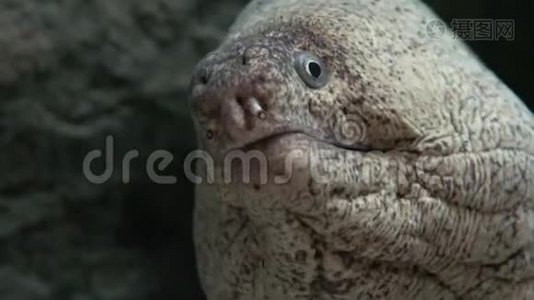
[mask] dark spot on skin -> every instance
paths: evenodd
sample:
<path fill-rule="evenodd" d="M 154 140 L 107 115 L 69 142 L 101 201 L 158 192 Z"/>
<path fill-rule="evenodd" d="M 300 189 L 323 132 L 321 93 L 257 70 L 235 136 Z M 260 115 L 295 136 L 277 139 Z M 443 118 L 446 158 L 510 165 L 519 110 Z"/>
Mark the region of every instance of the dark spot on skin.
<path fill-rule="evenodd" d="M 369 268 L 374 270 L 379 269 L 380 265 L 380 264 L 376 262 L 372 262 L 369 266 Z"/>
<path fill-rule="evenodd" d="M 265 83 L 267 80 L 266 76 L 264 75 L 266 74 L 261 74 L 259 75 L 258 75 L 257 79 L 259 83 Z"/>
<path fill-rule="evenodd" d="M 339 195 L 344 193 L 345 191 L 346 190 L 342 187 L 335 187 L 332 191 L 332 195 Z"/>
<path fill-rule="evenodd" d="M 311 195 L 314 196 L 318 196 L 320 194 L 321 190 L 321 189 L 315 186 L 313 179 L 310 179 L 308 182 L 308 189 Z"/>
<path fill-rule="evenodd" d="M 346 269 L 350 269 L 355 262 L 355 260 L 353 256 L 349 253 L 343 252 L 341 252 L 337 254 L 341 257 L 343 265 L 344 265 Z"/>
<path fill-rule="evenodd" d="M 249 275 L 253 272 L 251 272 L 251 268 L 247 265 L 243 265 L 242 270 L 244 275 Z"/>
<path fill-rule="evenodd" d="M 304 251 L 302 250 L 300 250 L 296 252 L 295 257 L 296 261 L 300 263 L 305 263 L 305 262 L 307 258 L 307 253 Z"/>
<path fill-rule="evenodd" d="M 314 258 L 317 261 L 322 261 L 323 256 L 322 252 L 318 249 L 315 251 Z M 323 269 L 322 265 L 318 265 L 317 269 L 321 270 Z"/>

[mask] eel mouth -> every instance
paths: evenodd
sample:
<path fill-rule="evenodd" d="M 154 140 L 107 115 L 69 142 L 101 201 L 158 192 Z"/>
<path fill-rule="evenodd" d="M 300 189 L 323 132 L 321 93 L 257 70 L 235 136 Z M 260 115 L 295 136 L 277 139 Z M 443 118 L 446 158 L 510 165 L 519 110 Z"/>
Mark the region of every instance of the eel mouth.
<path fill-rule="evenodd" d="M 253 140 L 242 145 L 231 148 L 229 151 L 241 151 L 262 150 L 268 147 L 287 140 L 292 136 L 298 137 L 297 140 L 305 140 L 326 145 L 343 150 L 349 151 L 368 152 L 373 150 L 369 148 L 361 145 L 345 145 L 336 141 L 332 141 L 319 137 L 315 134 L 308 132 L 305 130 L 286 130 L 284 131 L 276 132 Z"/>
<path fill-rule="evenodd" d="M 257 150 L 261 150 L 282 140 L 290 137 L 299 135 L 305 137 L 314 139 L 313 137 L 308 135 L 302 131 L 298 130 L 289 130 L 275 133 L 261 137 L 245 144 L 244 145 L 232 148 L 231 150 L 239 150 L 246 151 Z"/>
<path fill-rule="evenodd" d="M 301 130 L 285 130 L 268 134 L 246 142 L 230 149 L 226 152 L 221 153 L 223 157 L 220 157 L 225 172 L 230 171 L 230 174 L 224 173 L 225 177 L 225 181 L 234 183 L 238 182 L 257 186 L 263 184 L 275 183 L 279 176 L 283 177 L 289 174 L 291 180 L 283 183 L 298 181 L 301 174 L 309 174 L 303 176 L 310 176 L 312 161 L 314 150 L 307 152 L 311 149 L 316 149 L 333 150 L 337 152 L 353 151 L 367 151 L 369 150 L 343 146 L 324 139 L 318 138 L 316 134 L 311 134 Z"/>

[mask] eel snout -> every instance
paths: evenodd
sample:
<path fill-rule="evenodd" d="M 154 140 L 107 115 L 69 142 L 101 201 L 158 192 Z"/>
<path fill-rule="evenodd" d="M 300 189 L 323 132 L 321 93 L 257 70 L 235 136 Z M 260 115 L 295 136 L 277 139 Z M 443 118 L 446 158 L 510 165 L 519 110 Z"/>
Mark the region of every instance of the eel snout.
<path fill-rule="evenodd" d="M 281 96 L 277 94 L 277 88 L 280 84 L 279 74 L 276 69 L 276 63 L 269 58 L 268 52 L 262 52 L 261 49 L 254 48 L 245 50 L 242 55 L 233 55 L 225 59 L 212 60 L 206 59 L 198 65 L 191 86 L 191 108 L 193 117 L 198 127 L 201 140 L 219 150 L 225 150 L 242 147 L 258 140 L 286 131 L 280 111 L 276 109 L 275 99 Z"/>

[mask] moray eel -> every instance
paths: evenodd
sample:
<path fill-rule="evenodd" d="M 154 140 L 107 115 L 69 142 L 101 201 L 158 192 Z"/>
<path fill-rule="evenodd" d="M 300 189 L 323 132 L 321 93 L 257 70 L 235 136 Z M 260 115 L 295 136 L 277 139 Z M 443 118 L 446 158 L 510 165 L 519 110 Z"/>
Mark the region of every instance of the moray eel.
<path fill-rule="evenodd" d="M 414 0 L 254 0 L 245 8 L 218 49 L 206 56 L 197 66 L 192 81 L 190 105 L 202 154 L 196 170 L 207 179 L 197 185 L 194 234 L 201 283 L 209 300 L 304 299 L 534 299 L 534 117 L 518 97 L 475 57 L 463 43 L 448 32 L 437 38 L 427 33 L 427 23 L 440 19 L 423 4 Z"/>

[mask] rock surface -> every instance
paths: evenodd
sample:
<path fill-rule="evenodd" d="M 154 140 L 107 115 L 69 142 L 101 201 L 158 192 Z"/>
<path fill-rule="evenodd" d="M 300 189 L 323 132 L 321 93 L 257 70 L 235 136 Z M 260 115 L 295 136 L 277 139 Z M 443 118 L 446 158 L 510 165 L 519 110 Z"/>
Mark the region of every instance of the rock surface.
<path fill-rule="evenodd" d="M 187 92 L 191 70 L 199 58 L 216 45 L 242 4 L 235 1 L 218 4 L 213 1 L 77 0 L 73 1 L 5 0 L 0 3 L 0 149 L 0 264 L 0 298 L 13 300 L 54 299 L 200 299 L 192 251 L 190 216 L 192 201 L 192 188 L 182 176 L 174 186 L 153 185 L 144 173 L 146 156 L 156 149 L 168 150 L 176 157 L 166 173 L 180 175 L 183 156 L 195 146 L 187 106 Z M 94 186 L 83 177 L 82 164 L 84 156 L 93 149 L 104 149 L 106 135 L 114 136 L 116 161 L 114 176 L 104 184 Z M 122 185 L 120 176 L 122 156 L 130 149 L 137 149 L 142 155 L 132 163 L 132 182 Z"/>

